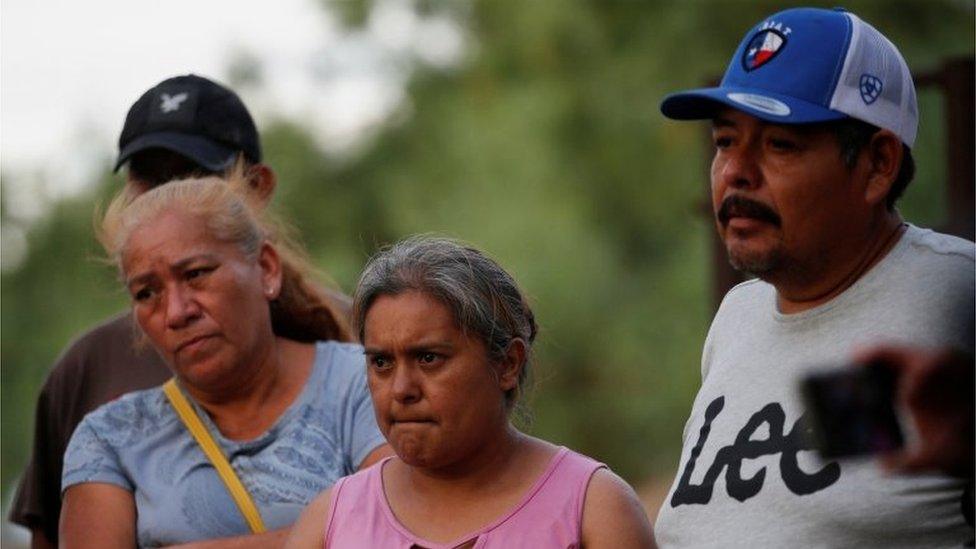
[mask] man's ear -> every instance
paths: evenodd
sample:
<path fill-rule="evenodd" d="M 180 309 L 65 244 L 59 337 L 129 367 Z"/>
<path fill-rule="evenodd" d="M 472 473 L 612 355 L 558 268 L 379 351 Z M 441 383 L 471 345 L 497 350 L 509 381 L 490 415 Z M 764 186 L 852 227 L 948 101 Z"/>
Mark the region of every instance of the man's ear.
<path fill-rule="evenodd" d="M 884 202 L 894 182 L 897 178 L 903 159 L 903 149 L 901 139 L 890 130 L 880 130 L 873 135 L 864 152 L 867 156 L 868 166 L 868 173 L 865 190 L 865 200 L 872 205 Z"/>
<path fill-rule="evenodd" d="M 254 190 L 257 198 L 262 207 L 267 206 L 270 202 L 277 184 L 276 174 L 268 165 L 261 163 L 248 166 L 246 176 L 248 183 Z"/>
<path fill-rule="evenodd" d="M 502 391 L 506 392 L 518 387 L 521 373 L 525 366 L 526 356 L 526 346 L 524 341 L 520 338 L 514 338 L 509 344 L 508 348 L 498 365 L 499 371 L 499 384 Z"/>
<path fill-rule="evenodd" d="M 264 242 L 261 247 L 258 258 L 258 264 L 261 269 L 262 290 L 267 300 L 272 301 L 280 295 L 283 281 L 283 269 L 280 256 L 275 248 L 269 242 Z"/>

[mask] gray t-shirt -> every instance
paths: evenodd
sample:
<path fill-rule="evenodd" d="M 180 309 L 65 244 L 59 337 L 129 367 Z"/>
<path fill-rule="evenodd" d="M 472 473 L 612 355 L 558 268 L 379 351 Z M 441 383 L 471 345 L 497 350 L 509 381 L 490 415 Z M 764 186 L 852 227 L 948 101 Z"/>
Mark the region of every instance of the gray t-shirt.
<path fill-rule="evenodd" d="M 886 476 L 872 460 L 824 462 L 809 448 L 803 436 L 797 385 L 804 372 L 846 364 L 857 347 L 874 343 L 897 342 L 929 346 L 951 346 L 972 351 L 974 303 L 974 243 L 910 226 L 900 240 L 879 263 L 842 294 L 817 308 L 786 316 L 777 311 L 775 287 L 755 279 L 730 290 L 717 313 L 705 343 L 702 360 L 702 384 L 685 427 L 680 469 L 657 519 L 655 534 L 661 547 L 927 547 L 960 546 L 974 537 L 960 510 L 965 482 L 940 475 Z"/>
<path fill-rule="evenodd" d="M 212 465 L 177 416 L 160 388 L 130 393 L 88 414 L 74 433 L 65 456 L 61 490 L 83 482 L 111 483 L 133 492 L 137 508 L 137 540 L 140 546 L 157 546 L 250 533 L 247 524 Z M 269 531 L 292 524 L 312 498 L 341 477 L 353 473 L 369 452 L 385 442 L 377 426 L 365 379 L 365 362 L 361 346 L 334 342 L 318 342 L 312 372 L 299 397 L 267 432 L 252 440 L 240 443 L 223 437 L 200 406 L 192 404 L 254 500 Z"/>

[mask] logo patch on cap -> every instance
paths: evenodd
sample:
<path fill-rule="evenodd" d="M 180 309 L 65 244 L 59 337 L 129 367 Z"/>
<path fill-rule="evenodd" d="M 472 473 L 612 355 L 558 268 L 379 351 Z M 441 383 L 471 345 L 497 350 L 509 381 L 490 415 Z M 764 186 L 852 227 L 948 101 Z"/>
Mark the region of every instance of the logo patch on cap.
<path fill-rule="evenodd" d="M 768 97 L 760 95 L 747 93 L 728 93 L 727 97 L 731 100 L 737 103 L 750 108 L 770 115 L 779 116 L 787 116 L 791 114 L 791 110 L 789 106 L 778 100 Z"/>
<path fill-rule="evenodd" d="M 865 104 L 870 105 L 878 99 L 883 89 L 883 82 L 878 78 L 872 75 L 865 73 L 860 76 L 859 90 L 861 97 Z"/>
<path fill-rule="evenodd" d="M 743 53 L 742 64 L 746 71 L 752 71 L 764 65 L 774 58 L 784 47 L 787 40 L 784 34 L 775 29 L 770 28 L 759 31 L 750 41 Z"/>
<path fill-rule="evenodd" d="M 160 94 L 161 102 L 160 108 L 163 113 L 167 113 L 179 110 L 181 103 L 189 97 L 187 91 L 173 96 L 165 93 Z"/>

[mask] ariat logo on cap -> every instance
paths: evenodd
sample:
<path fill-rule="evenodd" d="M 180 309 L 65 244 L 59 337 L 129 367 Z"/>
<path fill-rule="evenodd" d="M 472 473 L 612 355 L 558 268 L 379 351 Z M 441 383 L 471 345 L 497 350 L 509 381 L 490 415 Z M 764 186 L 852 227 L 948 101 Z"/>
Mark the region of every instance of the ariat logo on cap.
<path fill-rule="evenodd" d="M 161 101 L 160 108 L 163 113 L 170 113 L 179 110 L 181 104 L 188 98 L 188 92 L 184 92 L 171 96 L 165 92 L 160 95 Z"/>
<path fill-rule="evenodd" d="M 874 103 L 880 95 L 883 89 L 883 84 L 880 79 L 870 74 L 865 73 L 860 76 L 859 90 L 862 100 L 868 105 Z"/>
<path fill-rule="evenodd" d="M 750 41 L 743 54 L 742 64 L 746 71 L 752 71 L 764 65 L 774 58 L 782 49 L 785 45 L 787 40 L 785 34 L 776 29 L 769 28 L 760 31 Z"/>

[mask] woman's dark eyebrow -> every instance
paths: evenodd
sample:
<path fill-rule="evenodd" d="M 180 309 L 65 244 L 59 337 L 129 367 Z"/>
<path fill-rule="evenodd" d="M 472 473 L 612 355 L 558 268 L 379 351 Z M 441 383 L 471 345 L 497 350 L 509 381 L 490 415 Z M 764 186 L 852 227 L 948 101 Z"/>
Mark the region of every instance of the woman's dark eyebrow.
<path fill-rule="evenodd" d="M 154 278 L 154 274 L 151 272 L 146 272 L 148 273 L 143 273 L 130 278 L 124 281 L 126 287 L 131 289 L 135 285 L 145 283 Z"/>
<path fill-rule="evenodd" d="M 428 343 L 421 343 L 407 347 L 406 350 L 409 354 L 415 354 L 433 351 L 449 351 L 454 349 L 454 345 L 449 342 L 435 341 Z M 364 354 L 369 356 L 388 355 L 390 352 L 382 348 L 366 346 L 364 349 Z"/>
<path fill-rule="evenodd" d="M 212 254 L 198 254 L 181 260 L 172 265 L 170 269 L 174 271 L 181 271 L 187 268 L 187 266 L 195 262 L 200 261 L 213 262 L 217 260 L 216 256 Z M 144 272 L 129 278 L 124 281 L 126 287 L 132 287 L 134 284 L 143 283 L 153 278 L 154 274 L 151 272 Z"/>
<path fill-rule="evenodd" d="M 454 346 L 448 342 L 433 342 L 431 343 L 423 343 L 408 347 L 407 351 L 412 354 L 416 354 L 433 351 L 449 351 L 454 349 Z"/>
<path fill-rule="evenodd" d="M 185 269 L 191 264 L 199 261 L 212 262 L 216 261 L 217 257 L 212 254 L 200 254 L 191 256 L 174 263 L 171 268 L 178 271 Z"/>

